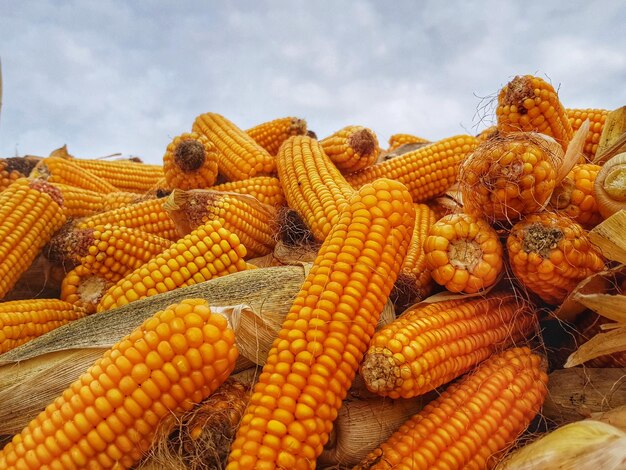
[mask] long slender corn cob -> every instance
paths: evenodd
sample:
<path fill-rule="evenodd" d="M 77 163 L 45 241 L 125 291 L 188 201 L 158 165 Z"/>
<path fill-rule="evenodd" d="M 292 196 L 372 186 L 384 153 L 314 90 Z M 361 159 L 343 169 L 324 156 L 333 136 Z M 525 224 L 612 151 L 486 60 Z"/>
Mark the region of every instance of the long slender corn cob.
<path fill-rule="evenodd" d="M 78 265 L 67 273 L 63 279 L 61 285 L 60 299 L 83 310 L 88 314 L 95 313 L 98 305 L 104 295 L 114 284 L 114 282 L 107 280 L 93 272 L 84 266 Z"/>
<path fill-rule="evenodd" d="M 210 187 L 215 183 L 218 172 L 218 153 L 216 148 L 205 136 L 194 133 L 183 133 L 173 139 L 167 148 L 163 160 L 163 170 L 168 188 L 191 189 L 197 189 Z"/>
<path fill-rule="evenodd" d="M 278 178 L 269 176 L 260 176 L 238 181 L 229 182 L 214 186 L 210 189 L 215 191 L 232 192 L 251 195 L 264 204 L 275 206 L 284 205 L 286 202 L 281 182 Z"/>
<path fill-rule="evenodd" d="M 85 311 L 70 304 L 57 299 L 33 299 L 4 302 L 0 303 L 0 355 L 14 348 L 69 322 L 85 316 Z"/>
<path fill-rule="evenodd" d="M 212 313 L 205 300 L 189 299 L 156 313 L 139 327 L 108 350 L 79 379 L 74 382 L 0 452 L 0 469 L 28 469 L 129 468 L 148 450 L 158 425 L 164 419 L 171 419 L 190 409 L 212 393 L 228 376 L 234 367 L 238 352 L 234 342 L 235 336 L 224 317 Z"/>
<path fill-rule="evenodd" d="M 253 140 L 267 151 L 271 155 L 275 156 L 283 142 L 292 136 L 299 135 L 306 135 L 307 131 L 307 124 L 305 120 L 294 117 L 285 117 L 262 123 L 245 131 Z"/>
<path fill-rule="evenodd" d="M 0 192 L 7 188 L 11 183 L 20 178 L 27 177 L 36 165 L 39 160 L 33 158 L 21 157 L 13 157 L 11 158 L 0 158 Z"/>
<path fill-rule="evenodd" d="M 493 354 L 498 348 L 524 340 L 533 330 L 538 320 L 530 305 L 516 298 L 513 294 L 501 292 L 476 298 L 451 300 L 428 304 L 420 304 L 409 309 L 393 322 L 385 326 L 375 333 L 361 366 L 361 374 L 369 391 L 394 398 L 410 398 L 424 394 L 462 375 Z"/>
<path fill-rule="evenodd" d="M 604 126 L 607 116 L 610 111 L 605 109 L 566 109 L 567 117 L 574 133 L 581 127 L 585 120 L 589 119 L 590 123 L 590 128 L 586 137 L 584 148 L 584 155 L 588 161 L 593 161 Z"/>
<path fill-rule="evenodd" d="M 496 111 L 498 131 L 503 132 L 536 132 L 551 136 L 558 142 L 565 151 L 574 134 L 565 109 L 560 102 L 557 94 L 552 85 L 538 77 L 526 75 L 524 76 L 517 76 L 499 91 L 498 104 Z"/>
<path fill-rule="evenodd" d="M 273 345 L 231 448 L 227 469 L 313 468 L 328 438 L 335 418 L 354 376 L 406 254 L 414 224 L 414 210 L 410 195 L 402 184 L 389 180 L 379 180 L 360 189 L 351 199 L 322 246 L 300 292 L 294 302 Z"/>
<path fill-rule="evenodd" d="M 411 418 L 383 444 L 367 456 L 355 470 L 372 469 L 423 470 L 432 469 L 490 469 L 496 465 L 495 455 L 510 446 L 526 428 L 538 412 L 546 396 L 548 377 L 544 370 L 543 359 L 526 348 L 513 348 L 492 357 L 480 365 L 476 371 L 450 386 L 435 400 L 431 402 L 419 413 Z"/>
<path fill-rule="evenodd" d="M 568 217 L 548 212 L 528 216 L 512 228 L 507 239 L 508 255 L 513 272 L 523 285 L 536 294 L 547 303 L 554 305 L 560 304 L 579 282 L 594 273 L 603 269 L 605 265 L 601 254 L 591 243 L 581 226 Z"/>
<path fill-rule="evenodd" d="M 315 140 L 306 136 L 297 136 L 289 139 L 283 144 L 276 158 L 278 174 L 282 183 L 288 205 L 300 215 L 311 230 L 318 241 L 323 241 L 336 223 L 342 211 L 347 205 L 348 200 L 353 195 L 354 190 L 324 152 L 320 144 Z"/>
<path fill-rule="evenodd" d="M 65 222 L 66 218 L 63 212 L 63 203 L 60 191 L 44 181 L 21 178 L 14 182 L 6 189 L 0 193 L 0 300 L 6 295 L 21 276 L 29 267 L 44 246 L 51 238 L 55 231 L 59 229 Z"/>
<path fill-rule="evenodd" d="M 156 165 L 152 165 L 126 160 L 109 161 L 88 159 L 82 159 L 76 158 L 71 160 L 74 164 L 107 182 L 115 187 L 116 191 L 120 191 L 138 193 L 142 194 L 160 187 L 160 182 L 164 177 L 163 167 Z"/>
<path fill-rule="evenodd" d="M 75 164 L 73 158 L 72 160 L 59 157 L 47 157 L 38 163 L 29 176 L 36 178 L 41 178 L 53 183 L 59 183 L 77 187 L 104 194 L 118 191 L 118 189 L 103 179 L 87 170 Z"/>
<path fill-rule="evenodd" d="M 96 310 L 100 312 L 124 305 L 139 299 L 205 281 L 213 278 L 248 269 L 247 265 L 243 259 L 246 255 L 246 249 L 240 242 L 237 236 L 222 227 L 218 220 L 213 220 L 199 227 L 145 264 L 128 274 L 109 289 L 98 305 Z"/>
<path fill-rule="evenodd" d="M 369 129 L 359 126 L 347 126 L 325 138 L 319 142 L 324 152 L 328 157 L 342 173 L 349 173 L 357 171 L 370 166 L 377 161 L 379 151 L 378 146 L 378 141 L 375 133 Z"/>
<path fill-rule="evenodd" d="M 387 151 L 390 152 L 398 148 L 403 145 L 415 143 L 422 143 L 426 144 L 431 142 L 426 139 L 410 134 L 399 133 L 391 135 L 388 141 L 389 146 Z"/>
<path fill-rule="evenodd" d="M 601 169 L 601 166 L 592 164 L 577 164 L 570 172 L 555 188 L 551 197 L 550 203 L 552 210 L 568 216 L 587 229 L 591 229 L 601 222 L 603 218 L 599 211 L 599 207 L 595 198 L 594 189 L 595 178 Z"/>
<path fill-rule="evenodd" d="M 67 217 L 78 218 L 93 215 L 98 213 L 123 207 L 148 199 L 153 199 L 156 197 L 150 194 L 142 195 L 135 193 L 115 191 L 115 192 L 104 194 L 78 187 L 59 183 L 50 183 L 61 190 L 64 203 L 64 210 Z"/>
<path fill-rule="evenodd" d="M 347 182 L 356 188 L 380 178 L 387 178 L 396 180 L 404 184 L 409 190 L 415 202 L 423 202 L 443 193 L 457 180 L 460 164 L 477 146 L 477 138 L 467 135 L 458 135 L 426 146 L 346 176 Z"/>
<path fill-rule="evenodd" d="M 218 162 L 219 172 L 225 176 L 229 181 L 241 180 L 264 174 L 269 174 L 275 171 L 275 159 L 251 137 L 226 118 L 216 113 L 206 113 L 197 117 L 193 124 L 192 131 L 205 137 L 214 144 L 218 151 Z"/>

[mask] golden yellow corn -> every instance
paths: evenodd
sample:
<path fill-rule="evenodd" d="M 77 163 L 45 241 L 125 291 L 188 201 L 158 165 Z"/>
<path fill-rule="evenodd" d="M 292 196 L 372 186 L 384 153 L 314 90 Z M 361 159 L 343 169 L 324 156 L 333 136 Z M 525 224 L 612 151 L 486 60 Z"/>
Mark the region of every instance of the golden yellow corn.
<path fill-rule="evenodd" d="M 160 182 L 164 177 L 163 167 L 156 165 L 151 165 L 137 162 L 130 160 L 121 160 L 111 161 L 75 158 L 71 160 L 72 163 L 107 182 L 115 187 L 115 191 L 120 191 L 138 193 L 142 194 L 160 187 Z"/>
<path fill-rule="evenodd" d="M 568 216 L 587 229 L 593 228 L 603 220 L 594 193 L 594 185 L 596 177 L 602 167 L 598 165 L 590 164 L 576 164 L 565 178 L 557 185 L 552 194 L 550 202 L 552 210 Z"/>
<path fill-rule="evenodd" d="M 67 272 L 61 283 L 61 288 L 60 299 L 83 310 L 88 314 L 95 313 L 97 309 L 97 306 L 108 289 L 114 285 L 113 281 L 109 281 L 98 275 L 93 273 L 87 268 L 81 265 L 79 265 Z"/>
<path fill-rule="evenodd" d="M 285 117 L 262 123 L 245 131 L 254 141 L 266 150 L 271 155 L 275 156 L 283 142 L 293 135 L 306 135 L 307 131 L 307 124 L 305 120 L 294 117 Z"/>
<path fill-rule="evenodd" d="M 67 159 L 59 157 L 47 157 L 39 162 L 33 170 L 30 176 L 34 178 L 41 178 L 53 183 L 60 183 L 85 189 L 103 194 L 118 191 L 118 189 L 103 179 L 92 173 L 86 169 L 82 168 L 74 163 L 74 159 Z"/>
<path fill-rule="evenodd" d="M 610 111 L 605 109 L 566 109 L 567 116 L 573 131 L 575 133 L 588 118 L 590 122 L 590 128 L 585 139 L 584 152 L 585 157 L 589 162 L 593 161 L 604 126 L 607 116 Z"/>
<path fill-rule="evenodd" d="M 319 142 L 324 152 L 328 157 L 342 173 L 349 173 L 357 171 L 370 166 L 377 161 L 379 151 L 377 138 L 375 133 L 369 129 L 359 126 L 348 126 L 327 137 Z"/>
<path fill-rule="evenodd" d="M 273 206 L 277 206 L 286 204 L 281 182 L 278 178 L 270 176 L 260 176 L 238 181 L 229 182 L 214 186 L 210 189 L 215 191 L 232 192 L 251 195 L 256 198 L 259 202 Z"/>
<path fill-rule="evenodd" d="M 154 199 L 154 195 L 140 195 L 136 193 L 124 192 L 115 192 L 104 194 L 78 187 L 59 183 L 51 183 L 61 191 L 63 198 L 65 216 L 75 218 L 93 215 L 102 212 L 122 207 L 148 199 Z"/>
<path fill-rule="evenodd" d="M 205 136 L 194 133 L 183 133 L 173 139 L 169 145 L 163 158 L 163 169 L 167 186 L 170 189 L 178 188 L 182 190 L 207 188 L 215 184 L 218 172 L 218 153 L 216 148 Z"/>
<path fill-rule="evenodd" d="M 390 152 L 398 148 L 403 145 L 417 143 L 422 143 L 426 144 L 431 142 L 426 139 L 410 134 L 399 133 L 391 135 L 388 141 L 389 146 L 387 151 Z"/>

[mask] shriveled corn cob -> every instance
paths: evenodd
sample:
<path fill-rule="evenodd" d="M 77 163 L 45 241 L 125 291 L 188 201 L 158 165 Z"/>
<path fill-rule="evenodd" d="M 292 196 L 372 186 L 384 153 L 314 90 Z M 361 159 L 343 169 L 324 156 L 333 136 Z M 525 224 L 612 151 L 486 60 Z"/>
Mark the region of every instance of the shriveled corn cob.
<path fill-rule="evenodd" d="M 31 173 L 31 177 L 44 179 L 52 183 L 59 183 L 77 187 L 104 194 L 118 191 L 118 189 L 103 179 L 87 170 L 75 164 L 73 159 L 67 159 L 59 157 L 47 157 L 38 163 Z"/>
<path fill-rule="evenodd" d="M 0 300 L 8 293 L 20 277 L 28 268 L 51 237 L 65 222 L 66 218 L 63 212 L 63 203 L 60 191 L 44 181 L 21 178 L 14 182 L 6 189 L 0 193 Z"/>
<path fill-rule="evenodd" d="M 566 112 L 559 99 L 557 93 L 552 86 L 541 78 L 529 75 L 517 76 L 499 91 L 496 113 L 498 131 L 503 132 L 536 132 L 551 136 L 558 142 L 565 151 L 573 136 L 573 131 Z"/>
<path fill-rule="evenodd" d="M 7 188 L 12 183 L 17 179 L 27 177 L 38 162 L 38 159 L 25 157 L 14 157 L 10 158 L 0 158 L 0 192 Z"/>
<path fill-rule="evenodd" d="M 405 257 L 414 223 L 412 200 L 404 186 L 394 181 L 381 179 L 360 189 L 351 199 L 322 246 L 318 255 L 275 340 L 231 448 L 227 469 L 314 468 L 316 461 L 329 437 L 333 422 L 350 386 L 381 312 Z"/>
<path fill-rule="evenodd" d="M 124 192 L 115 192 L 104 194 L 78 187 L 59 183 L 51 183 L 61 190 L 64 202 L 64 210 L 67 217 L 83 217 L 93 215 L 97 213 L 122 207 L 148 199 L 154 199 L 155 195 L 140 195 L 136 193 Z"/>
<path fill-rule="evenodd" d="M 588 118 L 590 122 L 590 128 L 586 137 L 584 148 L 584 155 L 588 161 L 593 161 L 604 126 L 607 116 L 610 111 L 605 109 L 566 109 L 567 116 L 573 131 L 575 133 Z"/>
<path fill-rule="evenodd" d="M 254 197 L 262 203 L 274 206 L 282 205 L 286 204 L 281 182 L 278 178 L 270 176 L 260 176 L 238 181 L 229 182 L 214 186 L 210 189 L 215 191 L 232 192 L 243 194 L 248 194 Z"/>
<path fill-rule="evenodd" d="M 457 179 L 460 163 L 476 148 L 477 140 L 474 136 L 461 135 L 448 138 L 407 153 L 346 176 L 347 182 L 356 188 L 380 178 L 388 178 L 396 180 L 404 184 L 409 190 L 415 202 L 423 202 L 445 192 Z"/>
<path fill-rule="evenodd" d="M 414 470 L 439 469 L 492 469 L 497 462 L 496 455 L 511 445 L 526 428 L 539 411 L 547 392 L 547 376 L 542 358 L 526 348 L 513 348 L 492 357 L 480 365 L 476 371 L 450 386 L 435 400 L 431 402 L 419 413 L 411 418 L 383 444 L 367 456 L 355 469 L 410 469 Z"/>
<path fill-rule="evenodd" d="M 278 174 L 282 184 L 288 205 L 300 215 L 318 241 L 323 241 L 336 223 L 354 190 L 324 152 L 320 144 L 315 140 L 306 136 L 296 136 L 289 139 L 283 144 L 276 158 Z"/>
<path fill-rule="evenodd" d="M 104 295 L 114 283 L 105 279 L 98 275 L 93 273 L 88 269 L 82 265 L 78 265 L 67 273 L 63 279 L 61 285 L 60 299 L 83 310 L 88 314 L 96 312 L 97 306 Z"/>
<path fill-rule="evenodd" d="M 481 297 L 451 300 L 428 304 L 420 304 L 409 309 L 393 322 L 385 326 L 375 333 L 361 366 L 361 374 L 369 391 L 394 398 L 410 398 L 424 394 L 464 374 L 506 344 L 513 344 L 524 339 L 533 331 L 537 319 L 530 305 L 518 299 L 512 293 L 498 292 Z"/>
<path fill-rule="evenodd" d="M 601 254 L 589 240 L 586 233 L 581 226 L 568 217 L 549 212 L 531 215 L 513 226 L 507 239 L 508 255 L 513 272 L 523 285 L 536 294 L 548 304 L 559 305 L 580 281 L 604 268 L 604 261 Z"/>
<path fill-rule="evenodd" d="M 424 250 L 426 261 L 426 266 L 430 271 L 433 279 L 448 290 L 454 292 L 474 293 L 492 286 L 497 280 L 503 268 L 503 249 L 496 231 L 485 220 L 466 214 L 455 214 L 444 217 L 431 226 L 424 244 Z"/>
<path fill-rule="evenodd" d="M 129 468 L 149 449 L 157 427 L 162 420 L 175 418 L 211 394 L 228 376 L 234 367 L 238 352 L 234 342 L 235 336 L 224 317 L 212 313 L 206 301 L 201 299 L 188 299 L 158 312 L 106 352 L 79 379 L 74 382 L 0 452 L 0 467 L 4 469 L 81 468 Z"/>
<path fill-rule="evenodd" d="M 389 146 L 387 151 L 390 152 L 405 144 L 420 143 L 430 143 L 430 141 L 426 139 L 410 134 L 399 133 L 391 135 L 388 141 Z"/>
<path fill-rule="evenodd" d="M 163 158 L 163 167 L 167 188 L 192 189 L 207 188 L 215 183 L 218 172 L 218 153 L 216 147 L 205 136 L 194 133 L 183 133 L 173 139 L 169 145 Z"/>
<path fill-rule="evenodd" d="M 151 165 L 128 160 L 104 161 L 105 160 L 82 159 L 77 158 L 71 160 L 74 164 L 106 181 L 115 187 L 117 191 L 129 192 L 142 194 L 160 187 L 160 182 L 164 177 L 163 167 L 156 165 Z"/>
<path fill-rule="evenodd" d="M 379 151 L 377 138 L 374 132 L 361 126 L 347 126 L 319 142 L 328 157 L 342 173 L 347 173 L 354 172 L 372 165 L 377 161 Z"/>
<path fill-rule="evenodd" d="M 592 228 L 601 222 L 603 218 L 599 211 L 598 205 L 595 198 L 594 189 L 595 179 L 602 166 L 591 164 L 577 164 L 569 173 L 555 188 L 551 197 L 550 204 L 553 210 L 570 217 L 587 229 Z"/>
<path fill-rule="evenodd" d="M 225 176 L 229 181 L 241 180 L 264 174 L 269 174 L 275 171 L 275 159 L 251 137 L 226 118 L 216 113 L 206 113 L 197 117 L 193 124 L 192 131 L 205 136 L 210 141 L 214 144 L 218 151 L 218 162 L 219 172 Z"/>
<path fill-rule="evenodd" d="M 85 311 L 69 303 L 56 299 L 30 299 L 5 302 L 0 303 L 0 355 L 14 348 L 69 322 L 85 316 Z"/>
<path fill-rule="evenodd" d="M 172 245 L 167 249 L 121 279 L 107 291 L 98 305 L 97 310 L 99 312 L 112 309 L 149 296 L 202 282 L 213 278 L 248 269 L 247 265 L 243 259 L 246 255 L 246 248 L 240 242 L 237 236 L 222 227 L 219 221 L 215 220 L 202 225 Z"/>
<path fill-rule="evenodd" d="M 267 151 L 271 155 L 275 156 L 283 142 L 293 135 L 306 135 L 307 131 L 307 124 L 305 120 L 294 117 L 285 117 L 262 123 L 245 131 L 253 140 Z"/>

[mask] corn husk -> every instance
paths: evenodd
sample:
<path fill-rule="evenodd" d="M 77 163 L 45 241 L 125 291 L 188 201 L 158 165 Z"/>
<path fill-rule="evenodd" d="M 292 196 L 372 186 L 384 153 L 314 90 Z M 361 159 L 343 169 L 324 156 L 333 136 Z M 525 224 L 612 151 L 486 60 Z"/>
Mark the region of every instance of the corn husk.
<path fill-rule="evenodd" d="M 622 210 L 614 214 L 592 229 L 589 233 L 589 238 L 593 244 L 597 246 L 605 257 L 626 265 L 626 238 L 624 234 L 626 230 L 626 210 Z"/>
<path fill-rule="evenodd" d="M 597 421 L 601 421 L 616 427 L 622 431 L 626 432 L 626 405 L 624 405 L 602 413 L 592 413 L 591 418 Z"/>
<path fill-rule="evenodd" d="M 606 118 L 602 133 L 600 137 L 595 157 L 593 163 L 601 165 L 614 156 L 621 152 L 626 151 L 626 105 L 609 113 Z"/>
<path fill-rule="evenodd" d="M 584 147 L 586 139 L 590 126 L 590 122 L 587 118 L 573 136 L 572 140 L 569 143 L 562 161 L 557 170 L 556 183 L 556 187 L 564 179 L 581 158 L 584 158 Z"/>
<path fill-rule="evenodd" d="M 613 470 L 624 469 L 626 465 L 626 433 L 615 427 L 602 422 L 589 420 L 568 424 L 548 434 L 517 451 L 512 454 L 496 467 L 499 470 L 549 470 L 553 469 L 566 470 L 592 469 Z"/>

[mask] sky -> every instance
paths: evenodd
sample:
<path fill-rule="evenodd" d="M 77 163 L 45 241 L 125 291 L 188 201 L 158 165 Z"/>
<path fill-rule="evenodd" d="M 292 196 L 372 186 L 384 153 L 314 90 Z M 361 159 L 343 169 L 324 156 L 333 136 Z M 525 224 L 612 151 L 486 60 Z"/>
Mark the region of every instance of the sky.
<path fill-rule="evenodd" d="M 0 58 L 2 69 L 2 106 L 0 110 L 0 157 L 47 154 L 65 144 L 76 157 L 90 158 L 119 153 L 125 156 L 138 156 L 148 163 L 160 163 L 168 143 L 179 134 L 190 131 L 195 116 L 209 111 L 222 114 L 243 129 L 287 115 L 304 118 L 320 139 L 347 125 L 361 125 L 374 130 L 383 149 L 393 133 L 409 133 L 435 140 L 462 133 L 476 133 L 494 122 L 494 100 L 498 90 L 516 75 L 533 74 L 550 81 L 558 90 L 563 105 L 570 108 L 616 108 L 626 104 L 626 4 L 623 0 L 591 1 L 402 1 L 148 1 L 27 1 L 0 0 Z"/>

